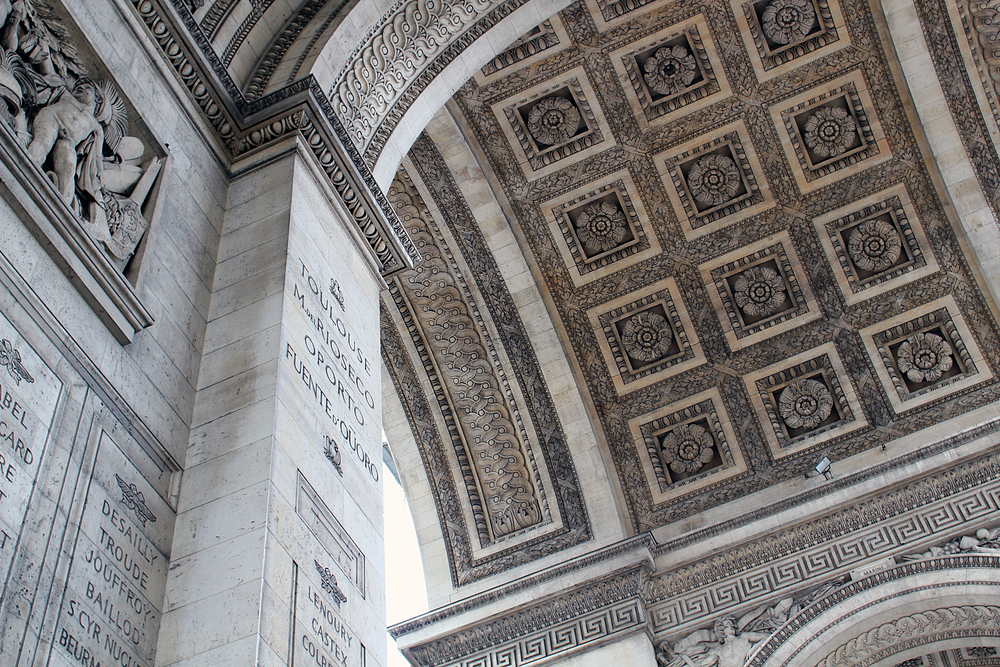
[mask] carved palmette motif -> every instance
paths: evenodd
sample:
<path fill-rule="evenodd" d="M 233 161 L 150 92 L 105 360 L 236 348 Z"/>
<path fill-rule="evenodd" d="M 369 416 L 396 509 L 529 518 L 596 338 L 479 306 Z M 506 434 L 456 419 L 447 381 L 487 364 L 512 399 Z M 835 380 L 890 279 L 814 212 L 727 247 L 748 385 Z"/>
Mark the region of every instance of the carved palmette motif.
<path fill-rule="evenodd" d="M 78 217 L 89 236 L 108 253 L 110 262 L 122 271 L 149 225 L 141 210 L 161 165 L 156 157 L 145 166 L 141 165 L 147 147 L 138 138 L 128 135 L 130 125 L 127 106 L 114 83 L 106 80 L 92 81 L 67 29 L 61 24 L 51 6 L 43 0 L 18 0 L 8 3 L 0 2 L 0 103 L 0 121 L 7 126 L 33 162 L 43 171 L 63 199 Z"/>

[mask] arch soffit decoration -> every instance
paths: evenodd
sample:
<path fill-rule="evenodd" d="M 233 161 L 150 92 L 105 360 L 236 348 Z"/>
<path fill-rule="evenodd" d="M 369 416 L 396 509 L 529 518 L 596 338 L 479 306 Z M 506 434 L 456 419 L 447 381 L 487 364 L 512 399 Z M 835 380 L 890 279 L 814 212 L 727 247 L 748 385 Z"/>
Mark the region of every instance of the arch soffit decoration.
<path fill-rule="evenodd" d="M 362 151 L 380 186 L 387 188 L 403 156 L 436 111 L 478 70 L 528 30 L 568 5 L 570 0 L 466 0 L 456 1 L 396 0 L 390 6 L 378 0 L 304 0 L 291 12 L 287 3 L 270 0 L 208 0 L 192 13 L 188 26 L 217 60 L 217 68 L 232 80 L 234 88 L 249 100 L 257 100 L 311 74 L 330 100 L 353 143 Z M 191 0 L 174 0 L 177 5 Z"/>
<path fill-rule="evenodd" d="M 754 652 L 746 667 L 784 667 L 795 665 L 823 667 L 892 665 L 933 652 L 962 648 L 971 644 L 997 645 L 1000 637 L 1000 583 L 997 571 L 1000 567 L 1000 560 L 994 556 L 966 554 L 961 556 L 941 557 L 907 563 L 874 574 L 834 590 L 791 619 Z"/>

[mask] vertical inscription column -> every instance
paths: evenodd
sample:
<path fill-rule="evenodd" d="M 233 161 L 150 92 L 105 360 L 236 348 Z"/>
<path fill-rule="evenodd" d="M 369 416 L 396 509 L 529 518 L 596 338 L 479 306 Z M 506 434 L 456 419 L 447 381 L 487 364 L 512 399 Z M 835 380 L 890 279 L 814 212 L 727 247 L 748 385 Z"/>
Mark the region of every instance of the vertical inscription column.
<path fill-rule="evenodd" d="M 7 602 L 7 586 L 33 488 L 36 481 L 43 452 L 54 418 L 62 383 L 21 336 L 5 316 L 0 315 L 0 573 L 4 585 L 0 592 L 0 602 Z"/>
<path fill-rule="evenodd" d="M 384 665 L 384 593 L 381 466 L 381 403 L 378 317 L 380 280 L 344 224 L 333 224 L 335 214 L 317 184 L 304 173 L 296 180 L 289 231 L 277 409 L 276 447 L 288 463 L 279 467 L 295 472 L 296 478 L 278 480 L 278 489 L 297 519 L 295 537 L 278 541 L 292 563 L 292 664 L 301 667 Z"/>
<path fill-rule="evenodd" d="M 111 438 L 97 426 L 97 455 L 90 481 L 53 644 L 53 658 L 74 664 L 152 667 L 169 562 L 166 553 L 173 528 L 173 512 Z"/>

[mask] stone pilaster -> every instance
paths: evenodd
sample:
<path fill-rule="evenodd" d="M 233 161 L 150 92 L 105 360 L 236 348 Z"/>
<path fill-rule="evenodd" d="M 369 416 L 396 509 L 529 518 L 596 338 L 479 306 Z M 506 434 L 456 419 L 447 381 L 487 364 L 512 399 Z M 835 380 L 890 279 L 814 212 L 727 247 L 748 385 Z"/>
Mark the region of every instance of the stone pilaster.
<path fill-rule="evenodd" d="M 235 165 L 229 193 L 185 472 L 181 485 L 171 564 L 157 656 L 157 665 L 376 665 L 385 663 L 381 471 L 381 398 L 377 323 L 381 282 L 370 248 L 353 230 L 350 217 L 327 186 L 311 153 L 293 139 Z"/>

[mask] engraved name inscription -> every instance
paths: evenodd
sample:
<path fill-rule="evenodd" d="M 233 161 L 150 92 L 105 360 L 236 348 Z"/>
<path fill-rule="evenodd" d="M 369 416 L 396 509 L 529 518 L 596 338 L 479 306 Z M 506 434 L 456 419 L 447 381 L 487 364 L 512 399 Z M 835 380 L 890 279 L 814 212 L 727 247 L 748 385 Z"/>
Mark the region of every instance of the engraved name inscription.
<path fill-rule="evenodd" d="M 320 667 L 363 667 L 366 661 L 365 648 L 354 634 L 324 592 L 300 574 L 299 578 L 296 582 L 296 620 L 297 630 L 295 646 L 295 665 L 314 665 Z"/>
<path fill-rule="evenodd" d="M 293 301 L 309 322 L 310 330 L 295 341 L 286 342 L 285 358 L 314 404 L 329 422 L 333 435 L 321 434 L 328 439 L 337 438 L 340 444 L 349 450 L 348 458 L 354 459 L 374 482 L 379 482 L 382 458 L 369 454 L 371 447 L 363 442 L 366 425 L 379 422 L 375 413 L 376 401 L 367 383 L 372 380 L 372 357 L 364 351 L 359 338 L 342 316 L 342 312 L 301 258 L 292 288 Z"/>
<path fill-rule="evenodd" d="M 6 317 L 0 315 L 0 574 L 7 583 L 14 562 L 38 472 L 62 387 L 62 383 L 23 339 Z M 0 591 L 0 601 L 6 594 L 6 588 Z"/>
<path fill-rule="evenodd" d="M 157 515 L 170 511 L 107 434 L 102 434 L 77 540 L 56 635 L 57 651 L 84 664 L 150 667 L 153 663 L 161 612 L 158 606 L 163 597 L 169 561 L 156 545 L 157 536 L 149 531 L 169 529 L 156 521 Z M 162 509 L 152 510 L 153 503 Z"/>

